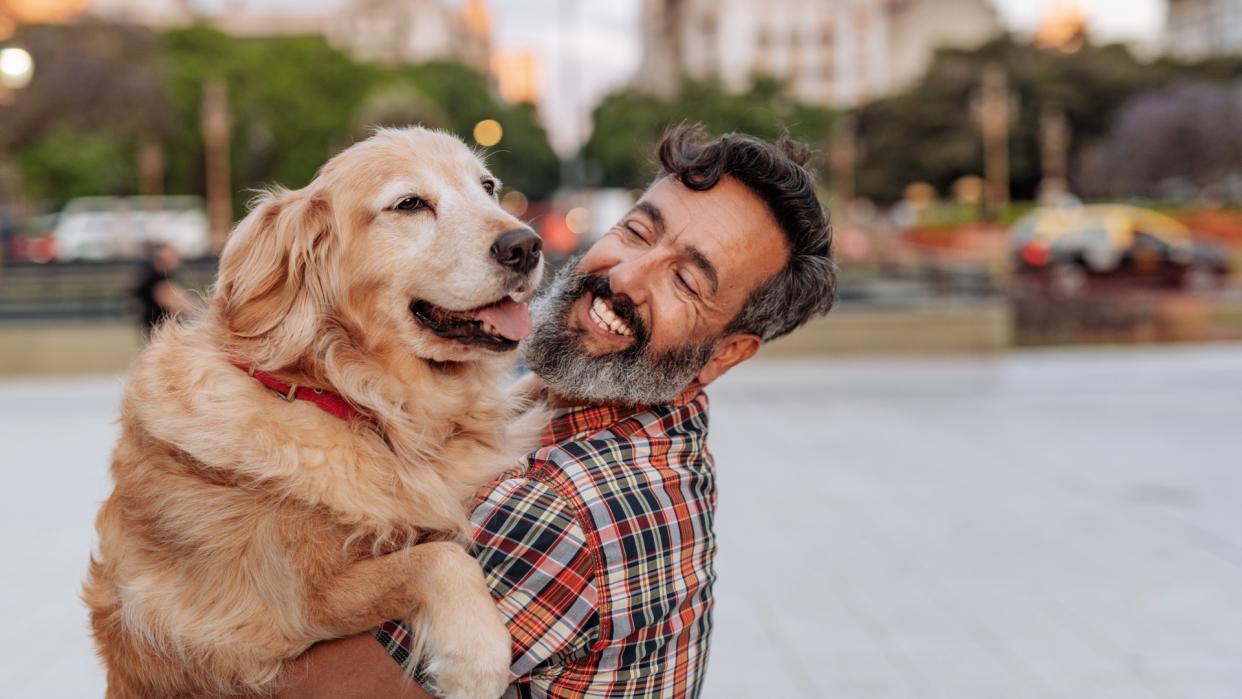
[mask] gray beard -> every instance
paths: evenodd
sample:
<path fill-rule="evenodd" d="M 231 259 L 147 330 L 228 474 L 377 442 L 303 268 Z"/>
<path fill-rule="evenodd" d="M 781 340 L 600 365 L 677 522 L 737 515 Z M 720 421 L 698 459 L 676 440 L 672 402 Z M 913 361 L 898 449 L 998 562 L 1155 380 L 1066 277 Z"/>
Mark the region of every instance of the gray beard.
<path fill-rule="evenodd" d="M 649 352 L 650 336 L 639 319 L 631 319 L 636 341 L 626 349 L 598 356 L 590 356 L 580 340 L 585 331 L 568 327 L 568 316 L 571 306 L 587 292 L 586 275 L 574 274 L 579 257 L 567 263 L 557 274 L 549 286 L 531 305 L 533 332 L 522 345 L 521 354 L 529 369 L 545 380 L 553 392 L 565 398 L 587 402 L 632 405 L 666 404 L 673 401 L 699 373 L 715 352 L 719 339 L 714 338 L 702 343 L 653 354 Z"/>

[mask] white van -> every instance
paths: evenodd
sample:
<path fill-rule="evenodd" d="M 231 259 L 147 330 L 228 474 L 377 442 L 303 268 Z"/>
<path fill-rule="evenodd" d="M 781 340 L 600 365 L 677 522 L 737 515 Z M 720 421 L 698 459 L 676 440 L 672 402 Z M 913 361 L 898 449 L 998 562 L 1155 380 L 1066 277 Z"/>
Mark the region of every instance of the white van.
<path fill-rule="evenodd" d="M 71 200 L 61 213 L 53 234 L 57 259 L 62 261 L 79 260 L 95 260 L 142 257 L 151 243 L 167 243 L 176 248 L 185 259 L 206 256 L 210 251 L 209 228 L 201 199 L 194 196 L 136 197 L 84 197 Z"/>

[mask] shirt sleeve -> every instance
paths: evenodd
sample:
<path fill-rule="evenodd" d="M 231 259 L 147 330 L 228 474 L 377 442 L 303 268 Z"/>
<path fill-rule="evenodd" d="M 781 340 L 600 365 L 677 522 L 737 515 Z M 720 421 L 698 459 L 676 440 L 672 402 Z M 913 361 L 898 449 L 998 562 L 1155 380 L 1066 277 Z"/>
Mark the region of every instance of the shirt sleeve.
<path fill-rule="evenodd" d="M 599 620 L 594 561 L 584 532 L 570 506 L 545 484 L 520 476 L 499 482 L 472 512 L 473 534 L 470 550 L 480 564 L 513 640 L 511 680 L 531 675 L 587 651 L 595 640 Z M 374 634 L 394 658 L 418 677 L 417 669 L 409 668 L 410 639 L 407 627 L 396 621 L 383 624 Z"/>

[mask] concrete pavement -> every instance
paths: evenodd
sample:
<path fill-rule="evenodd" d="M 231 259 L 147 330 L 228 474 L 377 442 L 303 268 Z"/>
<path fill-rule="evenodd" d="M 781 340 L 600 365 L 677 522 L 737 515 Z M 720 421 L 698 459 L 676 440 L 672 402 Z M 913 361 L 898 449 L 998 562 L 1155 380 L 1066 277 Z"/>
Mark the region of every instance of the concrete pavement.
<path fill-rule="evenodd" d="M 719 573 L 715 636 L 704 697 L 984 698 L 1005 697 L 1239 697 L 1242 688 L 1242 345 L 1021 353 L 985 359 L 765 361 L 740 368 L 712 389 L 712 442 L 719 470 Z M 0 697 L 100 697 L 103 686 L 77 596 L 93 535 L 93 516 L 108 487 L 105 471 L 121 381 L 108 377 L 0 381 L 0 532 L 9 561 L 0 571 Z"/>
<path fill-rule="evenodd" d="M 985 698 L 989 697 L 1242 697 L 1242 362 L 1242 346 L 1192 348 L 1030 353 L 989 360 L 814 362 L 747 368 L 722 381 L 715 391 L 712 429 L 720 480 L 717 633 L 705 697 Z"/>

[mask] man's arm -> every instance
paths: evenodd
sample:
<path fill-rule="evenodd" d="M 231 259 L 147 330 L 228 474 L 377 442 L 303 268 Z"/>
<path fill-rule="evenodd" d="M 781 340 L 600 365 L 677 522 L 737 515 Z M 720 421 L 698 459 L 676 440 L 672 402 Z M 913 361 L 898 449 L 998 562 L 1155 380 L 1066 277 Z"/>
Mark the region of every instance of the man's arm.
<path fill-rule="evenodd" d="M 544 484 L 519 477 L 499 482 L 470 518 L 476 527 L 470 549 L 479 562 L 513 639 L 513 676 L 522 677 L 555 657 L 589 647 L 598 623 L 594 565 L 585 536 L 570 507 Z M 316 645 L 281 674 L 287 688 L 278 697 L 308 699 L 320 697 L 429 697 L 407 674 L 401 663 L 407 662 L 410 640 L 407 627 L 395 622 L 383 626 L 382 642 L 370 634 Z"/>
<path fill-rule="evenodd" d="M 432 699 L 419 685 L 407 677 L 403 670 L 370 633 L 317 644 L 296 660 L 287 665 L 278 683 L 281 689 L 275 696 L 279 699 L 372 699 L 387 697 L 398 699 Z"/>

